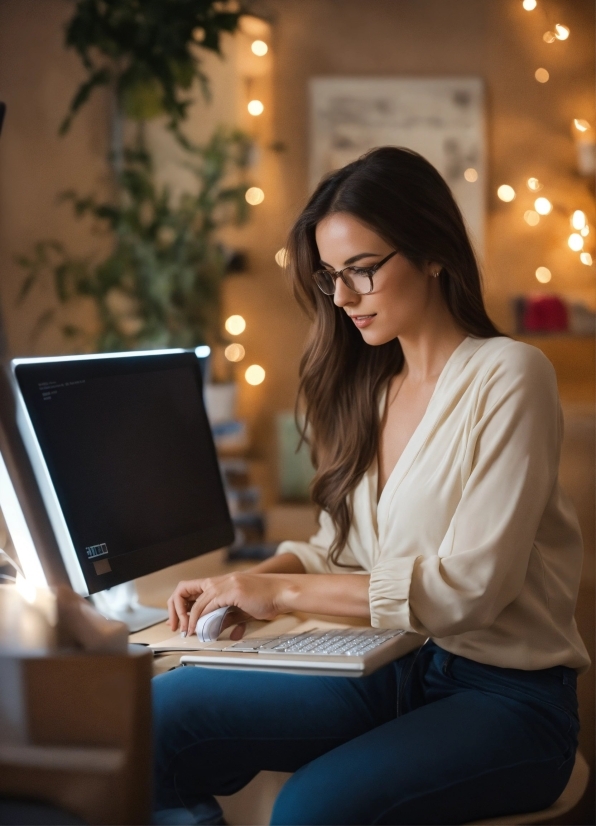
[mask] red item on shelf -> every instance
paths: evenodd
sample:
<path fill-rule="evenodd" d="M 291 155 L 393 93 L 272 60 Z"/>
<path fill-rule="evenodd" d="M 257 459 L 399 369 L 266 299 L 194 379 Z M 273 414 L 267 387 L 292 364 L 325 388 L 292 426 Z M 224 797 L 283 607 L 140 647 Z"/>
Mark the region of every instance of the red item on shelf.
<path fill-rule="evenodd" d="M 528 332 L 567 332 L 569 328 L 569 322 L 567 306 L 559 296 L 552 295 L 527 296 L 523 317 L 523 327 Z"/>

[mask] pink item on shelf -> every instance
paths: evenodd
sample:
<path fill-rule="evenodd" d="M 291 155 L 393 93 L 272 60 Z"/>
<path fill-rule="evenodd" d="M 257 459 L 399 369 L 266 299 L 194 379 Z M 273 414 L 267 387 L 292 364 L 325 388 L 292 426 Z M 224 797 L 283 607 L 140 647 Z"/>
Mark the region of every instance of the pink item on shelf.
<path fill-rule="evenodd" d="M 527 297 L 523 317 L 523 327 L 528 332 L 567 332 L 569 328 L 568 309 L 563 299 L 555 295 L 532 295 Z"/>

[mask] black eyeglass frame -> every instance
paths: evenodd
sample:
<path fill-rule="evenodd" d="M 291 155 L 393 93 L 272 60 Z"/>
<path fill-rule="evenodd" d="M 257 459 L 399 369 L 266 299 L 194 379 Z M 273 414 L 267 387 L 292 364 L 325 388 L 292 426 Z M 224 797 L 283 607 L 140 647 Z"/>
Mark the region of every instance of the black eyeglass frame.
<path fill-rule="evenodd" d="M 380 261 L 370 267 L 355 267 L 353 264 L 337 271 L 324 268 L 316 271 L 311 275 L 316 285 L 325 295 L 334 295 L 338 276 L 349 290 L 356 294 L 363 295 L 369 294 L 373 292 L 374 286 L 373 279 L 380 268 L 399 251 L 394 250 Z M 350 284 L 344 274 L 346 270 L 361 270 L 356 274 L 368 277 L 370 288 L 367 292 L 362 293 L 354 289 Z M 333 292 L 330 293 L 325 291 L 317 279 L 318 274 L 329 276 L 333 279 Z"/>

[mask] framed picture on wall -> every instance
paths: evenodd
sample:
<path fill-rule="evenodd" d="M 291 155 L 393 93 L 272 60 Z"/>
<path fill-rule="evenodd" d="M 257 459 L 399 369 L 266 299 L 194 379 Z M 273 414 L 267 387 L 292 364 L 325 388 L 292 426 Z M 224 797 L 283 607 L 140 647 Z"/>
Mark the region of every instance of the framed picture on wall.
<path fill-rule="evenodd" d="M 485 178 L 484 92 L 482 79 L 476 77 L 434 78 L 317 77 L 311 80 L 310 187 L 312 191 L 323 175 L 356 159 L 371 148 L 386 145 L 403 146 L 419 152 L 433 164 L 448 182 L 461 209 L 478 252 L 482 254 L 484 242 L 485 200 Z"/>

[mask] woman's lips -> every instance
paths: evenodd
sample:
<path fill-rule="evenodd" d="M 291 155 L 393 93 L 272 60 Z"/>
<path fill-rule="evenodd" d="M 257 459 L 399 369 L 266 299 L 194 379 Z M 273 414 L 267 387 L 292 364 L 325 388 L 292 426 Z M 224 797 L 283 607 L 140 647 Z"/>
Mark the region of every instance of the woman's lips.
<path fill-rule="evenodd" d="M 363 328 L 369 326 L 375 318 L 376 314 L 371 314 L 369 315 L 351 315 L 350 317 L 354 323 L 358 328 Z"/>

